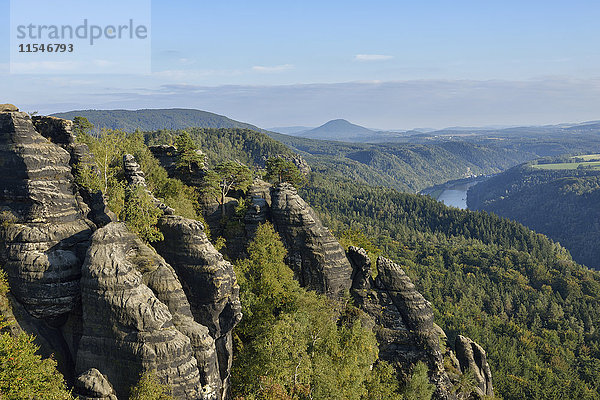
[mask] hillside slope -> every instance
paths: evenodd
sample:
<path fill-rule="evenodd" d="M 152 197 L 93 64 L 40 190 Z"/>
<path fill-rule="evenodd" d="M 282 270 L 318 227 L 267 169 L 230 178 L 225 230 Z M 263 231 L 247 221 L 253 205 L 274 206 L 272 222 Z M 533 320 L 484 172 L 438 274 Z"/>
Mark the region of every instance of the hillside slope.
<path fill-rule="evenodd" d="M 237 128 L 259 130 L 256 126 L 230 119 L 224 116 L 204 111 L 192 109 L 143 109 L 141 110 L 77 110 L 53 114 L 53 116 L 71 120 L 76 116 L 86 117 L 96 128 L 118 129 L 128 132 L 132 132 L 138 129 L 144 131 L 151 131 L 161 129 L 182 129 L 192 127 L 221 128 Z"/>
<path fill-rule="evenodd" d="M 534 230 L 547 235 L 567 248 L 575 260 L 592 268 L 600 269 L 600 227 L 598 223 L 600 219 L 600 171 L 586 170 L 545 170 L 533 168 L 528 163 L 511 169 L 469 189 L 467 202 L 469 208 L 488 211 L 520 222 Z"/>

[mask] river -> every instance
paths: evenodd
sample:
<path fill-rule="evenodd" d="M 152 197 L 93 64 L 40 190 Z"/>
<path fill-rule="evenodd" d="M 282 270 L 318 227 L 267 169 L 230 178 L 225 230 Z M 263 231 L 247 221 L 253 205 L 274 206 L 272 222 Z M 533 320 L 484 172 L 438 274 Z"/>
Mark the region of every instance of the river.
<path fill-rule="evenodd" d="M 478 183 L 476 180 L 475 182 L 471 182 L 459 184 L 445 189 L 439 196 L 437 200 L 442 202 L 446 205 L 462 209 L 467 209 L 467 192 L 470 187 Z"/>
<path fill-rule="evenodd" d="M 421 193 L 428 194 L 437 200 L 444 203 L 445 205 L 462 209 L 467 209 L 467 192 L 470 187 L 488 178 L 489 177 L 478 177 L 453 183 L 448 183 L 444 185 L 433 187 L 425 190 Z"/>

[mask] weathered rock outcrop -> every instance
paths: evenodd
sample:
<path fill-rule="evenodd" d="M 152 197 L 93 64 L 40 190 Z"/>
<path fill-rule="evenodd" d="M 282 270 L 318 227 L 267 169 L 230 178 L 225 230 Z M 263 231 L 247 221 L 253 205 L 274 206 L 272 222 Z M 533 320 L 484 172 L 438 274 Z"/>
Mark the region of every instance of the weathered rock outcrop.
<path fill-rule="evenodd" d="M 71 172 L 69 153 L 40 135 L 35 129 L 28 114 L 16 111 L 13 107 L 3 106 L 2 109 L 10 111 L 0 113 L 0 203 L 0 208 L 4 221 L 0 234 L 0 263 L 4 265 L 13 293 L 18 301 L 23 304 L 29 313 L 38 318 L 55 318 L 70 312 L 78 301 L 80 272 L 88 241 L 95 225 L 85 217 L 86 212 L 78 200 Z"/>
<path fill-rule="evenodd" d="M 288 249 L 287 262 L 294 270 L 295 274 L 301 285 L 321 293 L 325 293 L 334 298 L 339 298 L 350 288 L 352 269 L 343 249 L 335 239 L 328 229 L 324 227 L 312 209 L 297 193 L 296 189 L 288 183 L 283 183 L 271 188 L 271 213 L 274 224 L 277 230 L 282 237 Z"/>
<path fill-rule="evenodd" d="M 210 348 L 214 349 L 214 343 L 206 328 L 193 321 L 190 309 L 180 284 L 173 270 L 152 250 L 145 245 L 121 223 L 112 223 L 95 232 L 83 267 L 81 284 L 83 320 L 82 333 L 77 354 L 76 371 L 81 373 L 95 367 L 104 374 L 113 386 L 119 398 L 126 398 L 130 387 L 136 383 L 141 373 L 148 371 L 156 371 L 158 377 L 172 386 L 174 397 L 182 399 L 196 399 L 201 396 L 202 384 L 199 371 L 197 359 L 209 355 L 209 359 L 202 360 L 208 365 L 213 364 L 211 375 L 214 375 L 216 360 L 210 358 Z M 208 380 L 214 385 L 214 378 L 209 375 Z M 213 392 L 217 389 L 213 387 L 206 390 Z"/>
<path fill-rule="evenodd" d="M 1 313 L 15 321 L 14 330 L 35 334 L 43 355 L 55 354 L 60 369 L 79 396 L 85 400 L 127 398 L 130 386 L 136 383 L 141 372 L 155 371 L 161 380 L 171 385 L 175 399 L 221 399 L 225 396 L 231 361 L 231 330 L 241 317 L 237 286 L 231 265 L 211 252 L 202 268 L 211 272 L 194 282 L 205 280 L 212 291 L 195 296 L 194 301 L 203 302 L 200 313 L 211 325 L 211 330 L 195 320 L 186 295 L 173 268 L 160 256 L 127 229 L 107 208 L 101 193 L 89 193 L 74 183 L 75 168 L 84 164 L 93 169 L 93 159 L 86 146 L 76 142 L 70 121 L 49 117 L 30 117 L 10 105 L 0 105 L 0 262 L 8 273 L 13 299 Z M 143 173 L 132 157 L 125 157 L 125 163 L 131 185 L 146 186 Z M 168 215 L 173 211 L 156 200 L 157 205 Z M 231 279 L 229 288 L 222 282 Z"/>
<path fill-rule="evenodd" d="M 259 225 L 265 223 L 270 217 L 270 204 L 271 200 L 270 195 L 270 191 L 271 185 L 261 180 L 257 179 L 249 189 L 247 196 L 250 202 L 248 210 L 244 218 L 244 222 L 246 233 L 246 241 L 248 242 L 254 238 L 257 229 Z"/>
<path fill-rule="evenodd" d="M 203 325 L 207 326 L 216 343 L 219 363 L 219 367 L 223 388 L 223 398 L 226 398 L 229 382 L 229 376 L 232 360 L 232 330 L 241 319 L 241 305 L 239 301 L 239 288 L 231 263 L 225 261 L 220 253 L 212 246 L 207 237 L 200 222 L 177 216 L 164 216 L 159 221 L 158 226 L 164 236 L 164 240 L 155 245 L 158 252 L 172 265 L 183 284 L 183 288 L 190 302 L 195 319 Z"/>
<path fill-rule="evenodd" d="M 143 188 L 154 202 L 155 206 L 161 210 L 166 215 L 174 215 L 174 210 L 166 205 L 158 199 L 148 190 L 145 178 L 145 174 L 135 159 L 134 155 L 126 154 L 123 157 L 124 173 L 129 186 L 139 186 Z"/>
<path fill-rule="evenodd" d="M 74 386 L 74 394 L 77 395 L 80 400 L 117 400 L 114 390 L 106 378 L 97 369 L 93 368 L 78 376 Z"/>
<path fill-rule="evenodd" d="M 347 257 L 352 261 L 354 269 L 354 278 L 351 292 L 358 306 L 364 310 L 374 321 L 374 330 L 378 340 L 381 359 L 390 362 L 404 377 L 419 360 L 425 362 L 429 368 L 431 381 L 436 385 L 436 398 L 441 399 L 454 398 L 451 392 L 452 384 L 444 369 L 443 358 L 440 350 L 439 337 L 433 321 L 433 311 L 431 305 L 416 289 L 401 267 L 387 259 L 380 257 L 376 260 L 378 275 L 374 281 L 371 277 L 371 262 L 364 250 L 350 246 Z"/>
<path fill-rule="evenodd" d="M 173 211 L 156 199 L 148 192 L 165 215 L 159 221 L 158 226 L 164 236 L 164 240 L 155 244 L 156 249 L 174 268 L 184 285 L 185 293 L 191 304 L 191 309 L 195 319 L 208 328 L 210 335 L 216 345 L 216 354 L 218 361 L 218 377 L 211 376 L 212 382 L 218 384 L 217 392 L 220 398 L 226 398 L 229 385 L 229 377 L 232 361 L 232 330 L 241 319 L 241 305 L 239 301 L 239 290 L 232 264 L 224 260 L 222 255 L 213 247 L 205 233 L 201 222 L 173 215 Z M 125 174 L 129 185 L 141 186 L 147 190 L 144 174 L 132 155 L 124 155 Z"/>
<path fill-rule="evenodd" d="M 32 121 L 38 133 L 55 144 L 61 147 L 70 154 L 69 164 L 74 176 L 77 168 L 82 168 L 87 167 L 99 174 L 96 168 L 93 157 L 87 145 L 76 142 L 76 138 L 72 131 L 73 122 L 71 121 L 49 116 L 33 116 Z M 111 211 L 108 208 L 101 192 L 92 193 L 85 188 L 79 186 L 76 198 L 82 210 L 86 213 L 86 217 L 100 227 L 117 220 L 116 215 Z"/>
<path fill-rule="evenodd" d="M 479 397 L 488 396 L 494 396 L 491 371 L 489 364 L 488 364 L 485 350 L 478 344 L 469 338 L 458 335 L 455 342 L 456 356 L 460 364 L 461 371 L 465 373 L 472 370 L 477 386 L 476 393 Z"/>

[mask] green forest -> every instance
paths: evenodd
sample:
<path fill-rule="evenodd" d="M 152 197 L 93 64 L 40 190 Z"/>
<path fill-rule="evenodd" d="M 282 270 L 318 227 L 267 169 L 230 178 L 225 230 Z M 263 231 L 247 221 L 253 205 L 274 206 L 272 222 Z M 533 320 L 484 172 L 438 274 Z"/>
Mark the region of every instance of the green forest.
<path fill-rule="evenodd" d="M 576 261 L 592 268 L 600 268 L 600 248 L 596 245 L 600 239 L 600 226 L 597 222 L 600 218 L 600 172 L 592 167 L 566 168 L 555 168 L 559 165 L 577 166 L 576 158 L 540 160 L 536 165 L 529 163 L 515 167 L 501 174 L 470 188 L 468 195 L 468 208 L 484 210 L 519 222 L 538 232 L 547 235 L 567 248 Z M 553 168 L 538 168 L 549 166 Z"/>

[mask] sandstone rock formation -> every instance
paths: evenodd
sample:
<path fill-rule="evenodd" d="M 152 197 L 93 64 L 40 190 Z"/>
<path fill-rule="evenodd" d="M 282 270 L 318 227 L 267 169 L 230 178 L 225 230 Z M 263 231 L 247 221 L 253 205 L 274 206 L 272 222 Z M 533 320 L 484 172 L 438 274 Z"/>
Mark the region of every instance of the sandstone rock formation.
<path fill-rule="evenodd" d="M 23 304 L 29 313 L 38 318 L 55 318 L 69 313 L 78 301 L 80 272 L 88 240 L 96 226 L 85 217 L 86 212 L 77 198 L 69 163 L 71 154 L 42 136 L 36 131 L 28 114 L 16 111 L 10 107 L 4 105 L 1 109 L 13 111 L 0 113 L 0 202 L 0 209 L 4 222 L 0 234 L 0 264 L 4 265 L 13 293 L 19 302 Z"/>
<path fill-rule="evenodd" d="M 80 400 L 118 400 L 111 385 L 106 378 L 97 369 L 93 368 L 78 376 L 74 386 L 74 392 Z"/>
<path fill-rule="evenodd" d="M 301 285 L 321 293 L 325 293 L 334 298 L 339 298 L 350 288 L 352 269 L 343 249 L 335 239 L 328 229 L 324 227 L 312 209 L 297 193 L 296 189 L 288 183 L 283 183 L 271 188 L 271 213 L 273 222 L 288 249 L 287 259 Z"/>
<path fill-rule="evenodd" d="M 271 185 L 261 180 L 257 179 L 249 189 L 247 196 L 250 202 L 248 210 L 244 218 L 244 224 L 246 232 L 246 242 L 252 240 L 259 225 L 265 223 L 270 217 L 270 201 L 271 203 L 270 191 Z"/>
<path fill-rule="evenodd" d="M 210 348 L 214 349 L 214 343 L 209 336 L 206 328 L 193 322 L 189 306 L 175 273 L 156 253 L 145 245 L 121 223 L 112 223 L 95 232 L 83 267 L 81 280 L 83 321 L 82 333 L 77 354 L 76 371 L 81 373 L 95 367 L 104 374 L 113 386 L 119 398 L 126 398 L 130 387 L 136 383 L 141 373 L 154 370 L 161 380 L 171 385 L 175 397 L 181 399 L 198 399 L 203 387 L 216 398 L 214 374 L 217 360 L 210 358 Z M 196 356 L 213 369 L 208 368 L 209 375 L 201 383 Z M 209 359 L 202 360 L 207 354 Z"/>
<path fill-rule="evenodd" d="M 158 199 L 157 200 L 148 189 L 145 179 L 145 174 L 135 159 L 134 155 L 126 154 L 123 157 L 124 173 L 129 186 L 140 186 L 146 191 L 153 201 L 157 208 L 158 208 L 166 215 L 174 215 L 174 210 L 166 205 Z"/>
<path fill-rule="evenodd" d="M 476 392 L 479 397 L 488 396 L 494 396 L 491 371 L 489 364 L 488 364 L 485 350 L 478 344 L 469 338 L 459 335 L 458 334 L 455 345 L 456 353 L 462 372 L 472 371 L 477 385 Z"/>
<path fill-rule="evenodd" d="M 71 121 L 49 116 L 33 116 L 32 121 L 36 131 L 53 143 L 65 149 L 70 155 L 69 166 L 70 164 L 74 176 L 77 169 L 86 166 L 98 173 L 93 157 L 87 145 L 76 142 L 76 138 L 72 131 L 73 123 Z M 108 208 L 101 192 L 92 193 L 85 188 L 79 186 L 76 198 L 82 210 L 86 213 L 86 217 L 92 221 L 99 227 L 103 226 L 117 219 L 116 215 L 111 211 Z"/>
<path fill-rule="evenodd" d="M 49 117 L 30 117 L 10 105 L 0 105 L 0 247 L 0 262 L 7 272 L 12 289 L 11 302 L 1 313 L 15 321 L 12 330 L 35 334 L 43 355 L 54 355 L 67 381 L 83 400 L 127 398 L 130 386 L 136 383 L 141 372 L 154 371 L 166 383 L 171 384 L 175 399 L 225 399 L 231 361 L 231 330 L 241 317 L 237 286 L 231 265 L 225 262 L 212 247 L 201 256 L 189 255 L 196 263 L 198 257 L 207 257 L 202 267 L 207 274 L 195 278 L 194 283 L 203 282 L 210 292 L 195 294 L 200 311 L 193 313 L 175 270 L 161 257 L 126 228 L 107 208 L 101 193 L 89 193 L 74 183 L 74 170 L 83 164 L 93 167 L 93 159 L 86 146 L 76 142 L 70 121 Z M 125 158 L 131 185 L 145 186 L 144 174 L 131 156 Z M 194 314 L 203 315 L 211 329 L 194 320 Z M 156 200 L 166 215 L 173 212 Z"/>
<path fill-rule="evenodd" d="M 158 221 L 158 226 L 164 236 L 164 240 L 155 245 L 156 249 L 175 270 L 181 281 L 185 292 L 190 302 L 193 315 L 197 322 L 208 327 L 210 334 L 216 343 L 220 376 L 223 387 L 223 398 L 226 398 L 229 382 L 229 376 L 232 360 L 232 330 L 241 319 L 241 305 L 239 299 L 239 288 L 231 263 L 225 261 L 220 253 L 214 249 L 207 237 L 200 222 L 177 216 L 164 216 Z"/>
<path fill-rule="evenodd" d="M 380 359 L 390 362 L 401 374 L 407 374 L 418 361 L 423 361 L 429 366 L 430 379 L 436 386 L 436 399 L 449 399 L 454 397 L 451 392 L 452 384 L 444 369 L 443 358 L 440 350 L 439 339 L 433 320 L 433 311 L 431 305 L 416 289 L 401 267 L 387 259 L 380 257 L 376 260 L 378 275 L 374 281 L 371 276 L 371 262 L 364 250 L 350 246 L 347 257 L 352 261 L 354 269 L 354 278 L 351 292 L 358 307 L 364 310 L 373 320 L 380 351 Z"/>

